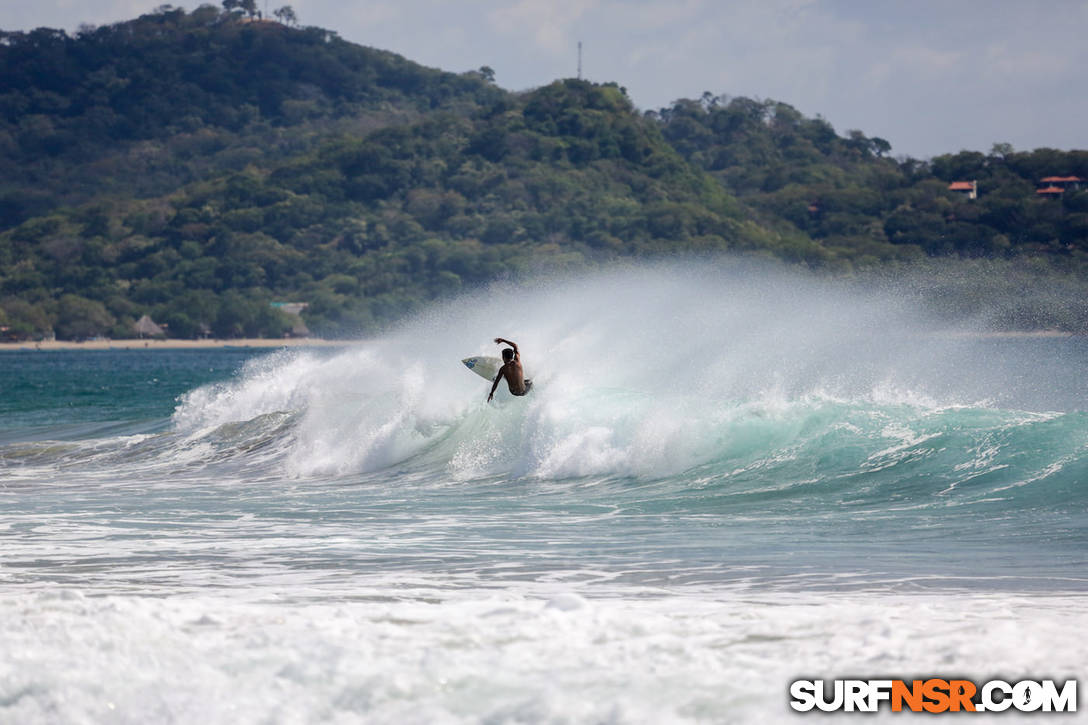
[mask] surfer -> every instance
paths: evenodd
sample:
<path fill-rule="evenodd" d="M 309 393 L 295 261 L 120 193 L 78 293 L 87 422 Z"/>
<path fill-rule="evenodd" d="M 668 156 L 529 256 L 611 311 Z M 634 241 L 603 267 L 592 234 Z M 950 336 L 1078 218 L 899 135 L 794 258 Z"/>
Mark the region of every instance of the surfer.
<path fill-rule="evenodd" d="M 514 342 L 501 338 L 495 338 L 494 343 L 499 344 L 506 344 L 511 347 L 502 350 L 503 365 L 496 376 L 491 390 L 488 397 L 488 402 L 491 401 L 500 381 L 505 377 L 511 394 L 518 396 L 527 395 L 532 386 L 531 380 L 525 379 L 518 346 Z"/>

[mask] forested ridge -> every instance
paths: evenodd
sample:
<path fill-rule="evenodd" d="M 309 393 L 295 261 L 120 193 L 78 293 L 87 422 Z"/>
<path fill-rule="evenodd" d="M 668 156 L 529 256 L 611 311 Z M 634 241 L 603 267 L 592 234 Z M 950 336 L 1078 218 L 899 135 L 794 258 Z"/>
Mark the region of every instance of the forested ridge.
<path fill-rule="evenodd" d="M 1088 152 L 1016 151 L 1006 145 L 923 160 L 891 157 L 892 143 L 854 130 L 840 136 L 824 119 L 806 117 L 782 102 L 706 95 L 647 113 L 634 108 L 621 85 L 568 79 L 520 94 L 496 87 L 490 67 L 455 74 L 422 67 L 390 52 L 355 45 L 319 28 L 297 28 L 207 6 L 191 12 L 166 7 L 130 22 L 67 33 L 48 29 L 0 34 L 0 321 L 8 338 L 134 336 L 133 322 L 147 313 L 176 337 L 280 336 L 299 326 L 271 302 L 306 303 L 302 316 L 313 333 L 330 336 L 363 334 L 440 298 L 488 281 L 542 271 L 580 269 L 616 259 L 720 251 L 777 258 L 835 275 L 947 258 L 979 258 L 1024 286 L 1051 274 L 1075 297 L 1088 259 L 1088 190 L 1064 181 L 1059 192 L 1036 193 L 1044 178 L 1088 178 Z M 1027 308 L 1004 315 L 1007 327 L 1053 326 L 1082 331 L 1088 324 L 1080 307 L 1073 303 L 1048 316 Z M 951 182 L 974 182 L 978 198 L 948 189 Z M 957 305 L 979 304 L 962 290 Z"/>

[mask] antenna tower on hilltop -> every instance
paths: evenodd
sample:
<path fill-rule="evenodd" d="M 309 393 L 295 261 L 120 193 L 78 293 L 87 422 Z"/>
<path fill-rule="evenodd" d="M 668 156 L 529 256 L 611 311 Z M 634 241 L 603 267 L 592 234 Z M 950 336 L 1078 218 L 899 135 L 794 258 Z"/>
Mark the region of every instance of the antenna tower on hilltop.
<path fill-rule="evenodd" d="M 577 76 L 578 80 L 582 80 L 582 43 L 580 40 L 578 43 L 578 55 Z"/>

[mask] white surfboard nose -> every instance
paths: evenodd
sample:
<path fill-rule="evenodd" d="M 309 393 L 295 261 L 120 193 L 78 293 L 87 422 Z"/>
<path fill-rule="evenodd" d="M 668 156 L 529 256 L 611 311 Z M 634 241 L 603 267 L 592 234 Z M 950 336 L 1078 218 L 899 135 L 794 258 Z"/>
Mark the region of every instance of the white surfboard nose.
<path fill-rule="evenodd" d="M 473 356 L 462 359 L 462 363 L 470 370 L 476 374 L 488 380 L 493 380 L 504 363 L 500 358 L 485 356 Z"/>

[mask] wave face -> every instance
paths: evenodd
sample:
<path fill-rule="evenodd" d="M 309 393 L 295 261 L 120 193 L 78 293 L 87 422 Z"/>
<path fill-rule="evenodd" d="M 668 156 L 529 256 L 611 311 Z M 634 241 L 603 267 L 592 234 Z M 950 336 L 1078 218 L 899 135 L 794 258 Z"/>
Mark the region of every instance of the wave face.
<path fill-rule="evenodd" d="M 236 436 L 251 427 L 259 440 L 268 426 L 282 432 L 270 460 L 291 477 L 348 476 L 394 469 L 450 481 L 504 478 L 669 480 L 680 490 L 708 489 L 734 497 L 822 498 L 829 487 L 861 500 L 927 497 L 938 503 L 1016 497 L 1023 486 L 1052 495 L 1084 495 L 1075 484 L 1085 471 L 1084 346 L 1077 341 L 988 339 L 963 330 L 938 329 L 898 298 L 769 270 L 661 265 L 524 288 L 501 288 L 458 299 L 382 337 L 334 355 L 286 354 L 260 359 L 229 384 L 199 388 L 184 396 L 172 419 L 183 436 Z M 496 353 L 495 335 L 517 340 L 536 386 L 530 396 L 518 400 L 501 391 L 494 404 L 485 404 L 488 384 L 459 365 L 460 357 Z"/>

